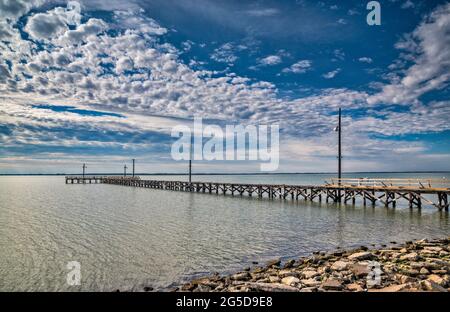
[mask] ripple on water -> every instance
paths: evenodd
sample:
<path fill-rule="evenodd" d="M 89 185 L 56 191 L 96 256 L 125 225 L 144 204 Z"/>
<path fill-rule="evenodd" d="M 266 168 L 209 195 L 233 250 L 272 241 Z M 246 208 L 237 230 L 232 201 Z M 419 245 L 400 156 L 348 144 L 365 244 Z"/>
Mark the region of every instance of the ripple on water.
<path fill-rule="evenodd" d="M 0 177 L 0 290 L 111 290 L 118 289 L 141 290 L 143 285 L 151 285 L 157 290 L 208 272 L 227 272 L 238 270 L 254 261 L 264 262 L 275 257 L 295 257 L 326 249 L 409 240 L 415 238 L 449 236 L 448 213 L 440 213 L 433 209 L 424 209 L 420 212 L 403 208 L 394 209 L 344 206 L 322 203 L 295 203 L 211 195 L 129 188 L 109 185 L 65 185 L 62 177 Z M 82 269 L 82 285 L 77 289 L 66 285 L 67 261 L 80 261 Z"/>

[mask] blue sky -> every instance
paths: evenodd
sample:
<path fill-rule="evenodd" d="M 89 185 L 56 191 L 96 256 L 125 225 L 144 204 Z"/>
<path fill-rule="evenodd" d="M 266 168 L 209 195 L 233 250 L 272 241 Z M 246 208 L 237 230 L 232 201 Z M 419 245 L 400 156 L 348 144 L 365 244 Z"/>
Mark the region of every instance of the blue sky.
<path fill-rule="evenodd" d="M 392 0 L 381 1 L 381 26 L 370 26 L 366 24 L 367 1 L 173 1 L 34 1 L 0 0 L 0 173 L 36 173 L 77 172 L 84 161 L 92 171 L 121 172 L 124 163 L 137 157 L 140 171 L 153 172 L 184 172 L 187 164 L 171 160 L 170 147 L 174 140 L 170 135 L 172 127 L 182 124 L 190 125 L 194 116 L 203 117 L 205 123 L 226 124 L 280 124 L 280 172 L 313 172 L 334 171 L 336 167 L 336 135 L 333 131 L 337 109 L 342 106 L 344 117 L 344 171 L 450 170 L 450 93 L 450 3 L 446 1 L 428 1 Z M 260 165 L 252 162 L 202 162 L 195 163 L 196 170 L 203 172 L 257 172 Z"/>

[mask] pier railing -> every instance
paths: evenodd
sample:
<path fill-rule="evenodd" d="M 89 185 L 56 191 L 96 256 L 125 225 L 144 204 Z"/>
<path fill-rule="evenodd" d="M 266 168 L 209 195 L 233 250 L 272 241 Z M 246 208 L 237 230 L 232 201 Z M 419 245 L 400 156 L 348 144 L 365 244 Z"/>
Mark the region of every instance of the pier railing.
<path fill-rule="evenodd" d="M 339 186 L 362 187 L 380 187 L 384 188 L 393 187 L 405 187 L 409 188 L 414 187 L 422 189 L 431 188 L 450 188 L 450 180 L 446 179 L 422 179 L 400 178 L 336 178 L 331 178 L 331 185 Z"/>

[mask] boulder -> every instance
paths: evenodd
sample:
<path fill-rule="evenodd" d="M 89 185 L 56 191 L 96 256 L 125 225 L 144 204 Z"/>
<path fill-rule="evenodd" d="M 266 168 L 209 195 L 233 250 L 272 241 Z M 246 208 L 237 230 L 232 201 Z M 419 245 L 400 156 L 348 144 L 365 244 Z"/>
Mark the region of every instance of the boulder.
<path fill-rule="evenodd" d="M 440 286 L 445 287 L 447 283 L 447 281 L 443 278 L 438 275 L 434 274 L 432 274 L 428 276 L 428 280 L 429 280 L 439 285 Z"/>
<path fill-rule="evenodd" d="M 281 262 L 281 260 L 279 259 L 273 259 L 275 260 L 268 261 L 266 264 L 267 267 L 270 268 L 275 266 L 279 266 Z"/>
<path fill-rule="evenodd" d="M 321 284 L 321 287 L 326 290 L 340 290 L 343 288 L 342 284 L 338 280 L 330 279 Z"/>
<path fill-rule="evenodd" d="M 427 246 L 423 248 L 425 249 L 423 250 L 425 250 L 438 253 L 443 250 L 443 248 L 436 246 Z"/>
<path fill-rule="evenodd" d="M 317 288 L 315 287 L 307 287 L 300 289 L 299 293 L 300 292 L 313 292 L 317 291 Z"/>
<path fill-rule="evenodd" d="M 256 283 L 250 282 L 252 283 L 246 283 L 246 286 L 251 289 L 256 291 L 273 292 L 294 292 L 298 291 L 298 289 L 294 287 L 287 285 L 279 283 Z"/>
<path fill-rule="evenodd" d="M 423 275 L 427 275 L 430 274 L 429 270 L 424 267 L 422 267 L 419 272 L 419 273 Z"/>
<path fill-rule="evenodd" d="M 339 271 L 346 270 L 349 264 L 348 262 L 338 260 L 332 264 L 331 269 L 334 270 Z"/>
<path fill-rule="evenodd" d="M 356 283 L 351 283 L 346 286 L 348 290 L 356 292 L 360 292 L 364 291 L 364 290 L 361 285 L 360 285 Z"/>
<path fill-rule="evenodd" d="M 310 279 L 319 275 L 320 274 L 316 271 L 312 270 L 306 270 L 302 272 L 302 276 L 306 279 Z"/>
<path fill-rule="evenodd" d="M 350 260 L 367 260 L 371 259 L 375 257 L 372 253 L 365 251 L 364 252 L 360 252 L 354 253 L 347 258 Z"/>
<path fill-rule="evenodd" d="M 274 276 L 272 275 L 268 277 L 270 283 L 278 283 L 282 280 L 277 276 Z"/>
<path fill-rule="evenodd" d="M 287 269 L 283 269 L 278 272 L 278 276 L 281 278 L 287 277 L 290 276 L 298 276 L 298 273 L 294 271 Z"/>
<path fill-rule="evenodd" d="M 355 276 L 360 277 L 365 276 L 369 273 L 369 269 L 367 265 L 361 264 L 354 264 L 350 266 L 350 269 Z"/>
<path fill-rule="evenodd" d="M 288 268 L 292 268 L 294 266 L 295 262 L 295 260 L 291 259 L 292 260 L 288 260 L 284 265 L 285 270 L 286 269 Z"/>
<path fill-rule="evenodd" d="M 418 254 L 415 252 L 411 252 L 413 253 L 410 253 L 400 256 L 400 260 L 403 261 L 407 260 L 408 261 L 417 261 L 419 258 Z"/>
<path fill-rule="evenodd" d="M 231 277 L 231 279 L 240 281 L 243 280 L 247 280 L 251 278 L 251 275 L 247 272 L 242 272 L 234 274 Z"/>
<path fill-rule="evenodd" d="M 408 290 L 410 288 L 410 284 L 402 284 L 400 285 L 393 285 L 389 286 L 379 289 L 372 289 L 368 291 L 372 292 L 399 292 Z"/>
<path fill-rule="evenodd" d="M 421 288 L 427 291 L 440 292 L 447 292 L 447 290 L 441 286 L 430 280 L 423 280 L 425 281 L 421 281 L 420 285 L 423 287 Z"/>
<path fill-rule="evenodd" d="M 294 286 L 300 282 L 301 281 L 297 278 L 293 276 L 289 276 L 284 278 L 281 280 L 281 283 L 286 285 L 293 286 Z"/>
<path fill-rule="evenodd" d="M 320 285 L 321 283 L 321 282 L 311 278 L 309 279 L 303 279 L 302 278 L 301 283 L 307 287 L 316 287 Z"/>

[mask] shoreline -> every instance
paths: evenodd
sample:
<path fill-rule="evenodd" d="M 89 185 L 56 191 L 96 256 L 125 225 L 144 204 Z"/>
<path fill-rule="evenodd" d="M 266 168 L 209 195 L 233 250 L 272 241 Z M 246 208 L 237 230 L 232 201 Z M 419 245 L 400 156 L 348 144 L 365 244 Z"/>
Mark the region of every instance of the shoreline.
<path fill-rule="evenodd" d="M 358 248 L 344 250 L 340 249 L 328 252 L 315 252 L 309 256 L 283 261 L 276 259 L 268 262 L 263 266 L 247 268 L 233 274 L 223 275 L 215 274 L 195 279 L 178 287 L 173 291 L 190 292 L 315 292 L 331 291 L 354 292 L 372 292 L 431 291 L 446 292 L 450 291 L 450 237 L 440 239 L 425 239 L 407 242 L 387 247 L 373 248 L 362 246 Z"/>

